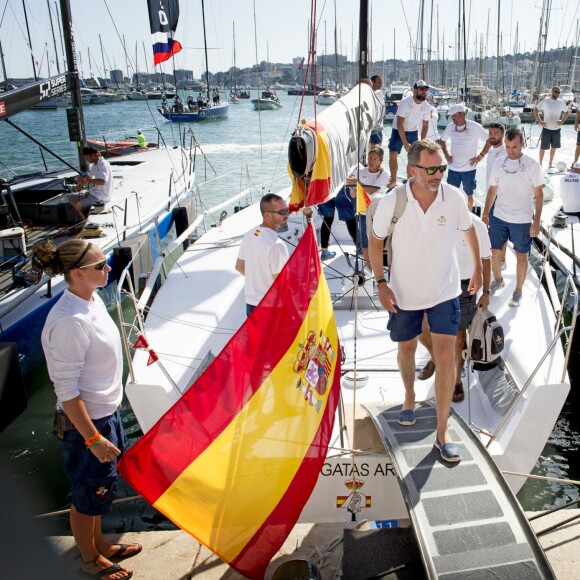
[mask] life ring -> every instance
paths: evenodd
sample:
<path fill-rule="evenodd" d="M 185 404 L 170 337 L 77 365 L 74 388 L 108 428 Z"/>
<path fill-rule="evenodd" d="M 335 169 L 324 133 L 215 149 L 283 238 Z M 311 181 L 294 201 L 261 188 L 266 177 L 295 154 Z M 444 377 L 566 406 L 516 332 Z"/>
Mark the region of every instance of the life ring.
<path fill-rule="evenodd" d="M 511 110 L 506 113 L 506 117 L 510 119 L 514 117 L 514 113 Z"/>

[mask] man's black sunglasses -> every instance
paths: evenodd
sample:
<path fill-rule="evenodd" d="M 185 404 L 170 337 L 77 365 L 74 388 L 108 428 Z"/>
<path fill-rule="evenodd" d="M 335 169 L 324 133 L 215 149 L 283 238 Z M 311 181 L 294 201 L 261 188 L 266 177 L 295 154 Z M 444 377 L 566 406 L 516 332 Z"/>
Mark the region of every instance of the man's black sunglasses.
<path fill-rule="evenodd" d="M 415 166 L 425 170 L 427 174 L 427 175 L 431 176 L 438 172 L 444 173 L 447 169 L 448 165 L 435 166 L 431 167 L 424 167 L 420 165 Z"/>
<path fill-rule="evenodd" d="M 290 210 L 286 209 L 281 209 L 279 210 L 265 210 L 266 213 L 275 213 L 283 216 L 288 214 Z"/>

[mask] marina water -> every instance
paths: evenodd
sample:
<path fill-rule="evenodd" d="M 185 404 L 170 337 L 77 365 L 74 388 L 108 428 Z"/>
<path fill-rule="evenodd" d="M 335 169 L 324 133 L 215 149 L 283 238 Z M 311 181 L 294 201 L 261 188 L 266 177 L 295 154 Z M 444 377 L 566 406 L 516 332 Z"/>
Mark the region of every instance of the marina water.
<path fill-rule="evenodd" d="M 181 125 L 167 123 L 156 110 L 160 101 L 131 101 L 89 106 L 84 109 L 86 131 L 90 138 L 112 141 L 135 135 L 139 128 L 151 143 L 162 139 L 169 146 L 181 141 L 187 146 L 193 141 L 199 144 L 196 155 L 196 180 L 201 186 L 203 204 L 209 208 L 250 186 L 252 191 L 250 200 L 256 201 L 263 194 L 290 185 L 286 170 L 288 140 L 299 118 L 301 98 L 279 94 L 283 106 L 281 110 L 256 112 L 247 99 L 231 105 L 228 119 Z M 55 396 L 44 365 L 40 365 L 25 378 L 29 402 L 28 410 L 0 435 L 0 461 L 3 471 L 7 468 L 17 485 L 29 488 L 39 512 L 49 512 L 69 507 L 69 485 L 63 472 L 59 447 L 52 426 Z M 568 400 L 533 473 L 538 475 L 576 480 L 580 479 L 580 464 L 577 452 L 580 442 L 580 418 L 575 411 L 579 403 L 580 346 L 573 349 L 569 370 L 572 386 Z M 76 146 L 68 141 L 65 109 L 41 111 L 27 111 L 13 118 L 14 122 L 76 166 Z M 4 145 L 0 163 L 0 177 L 8 179 L 17 174 L 44 170 L 40 148 L 7 124 L 0 122 L 0 139 Z M 173 529 L 174 525 L 141 500 L 118 504 L 104 522 L 106 531 Z M 541 510 L 579 498 L 576 486 L 529 479 L 518 496 L 525 510 Z M 123 403 L 123 420 L 129 445 L 137 440 L 141 432 L 131 409 Z M 571 124 L 562 127 L 562 160 L 569 163 L 575 147 L 576 135 Z M 528 142 L 528 152 L 535 157 L 539 143 L 540 127 L 525 124 L 524 128 Z M 47 519 L 55 533 L 66 529 L 68 518 L 67 514 Z M 302 107 L 300 118 L 309 120 L 314 116 L 313 97 L 307 97 Z M 477 169 L 479 198 L 484 197 L 485 161 Z M 43 152 L 47 167 L 54 168 L 61 164 Z M 386 149 L 392 126 L 386 124 L 383 145 Z M 134 493 L 125 485 L 121 485 L 120 496 L 130 496 Z M 399 171 L 405 173 L 405 156 L 401 156 Z M 229 173 L 225 179 L 215 179 Z"/>

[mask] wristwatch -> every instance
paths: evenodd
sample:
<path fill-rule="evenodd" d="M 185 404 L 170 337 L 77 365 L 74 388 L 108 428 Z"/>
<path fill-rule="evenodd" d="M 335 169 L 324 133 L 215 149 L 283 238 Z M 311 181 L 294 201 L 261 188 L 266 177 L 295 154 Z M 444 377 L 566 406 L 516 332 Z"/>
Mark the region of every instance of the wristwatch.
<path fill-rule="evenodd" d="M 488 295 L 490 294 L 490 290 L 488 289 L 484 289 L 482 290 L 484 294 L 488 294 Z"/>
<path fill-rule="evenodd" d="M 386 279 L 382 278 L 384 279 L 379 279 L 375 282 L 377 286 L 381 284 L 381 283 L 385 283 L 386 285 Z"/>

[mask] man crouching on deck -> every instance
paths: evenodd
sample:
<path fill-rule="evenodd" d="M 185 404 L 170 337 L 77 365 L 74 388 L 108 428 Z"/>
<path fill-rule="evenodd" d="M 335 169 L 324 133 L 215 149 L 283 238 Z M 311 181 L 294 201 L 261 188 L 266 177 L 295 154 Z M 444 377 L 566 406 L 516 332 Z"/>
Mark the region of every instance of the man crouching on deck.
<path fill-rule="evenodd" d="M 373 234 L 369 244 L 371 263 L 381 303 L 390 313 L 389 328 L 392 340 L 398 343 L 398 363 L 405 389 L 405 400 L 398 420 L 401 425 L 413 425 L 415 421 L 415 354 L 424 314 L 426 312 L 433 341 L 433 353 L 436 367 L 435 384 L 437 419 L 437 434 L 434 446 L 439 449 L 442 459 L 449 462 L 457 462 L 462 459 L 458 445 L 452 442 L 448 430 L 448 421 L 455 378 L 454 346 L 460 318 L 458 297 L 461 292 L 459 269 L 454 248 L 459 231 L 465 232 L 465 239 L 476 265 L 467 290 L 472 294 L 476 294 L 482 283 L 482 270 L 477 237 L 464 194 L 459 189 L 441 182 L 447 166 L 443 163 L 443 155 L 440 145 L 428 140 L 414 142 L 409 151 L 408 158 L 410 178 L 406 185 L 407 201 L 406 208 L 393 230 L 390 284 L 385 280 L 383 265 L 383 244 L 390 227 L 396 200 L 396 189 L 381 200 L 373 219 Z"/>

